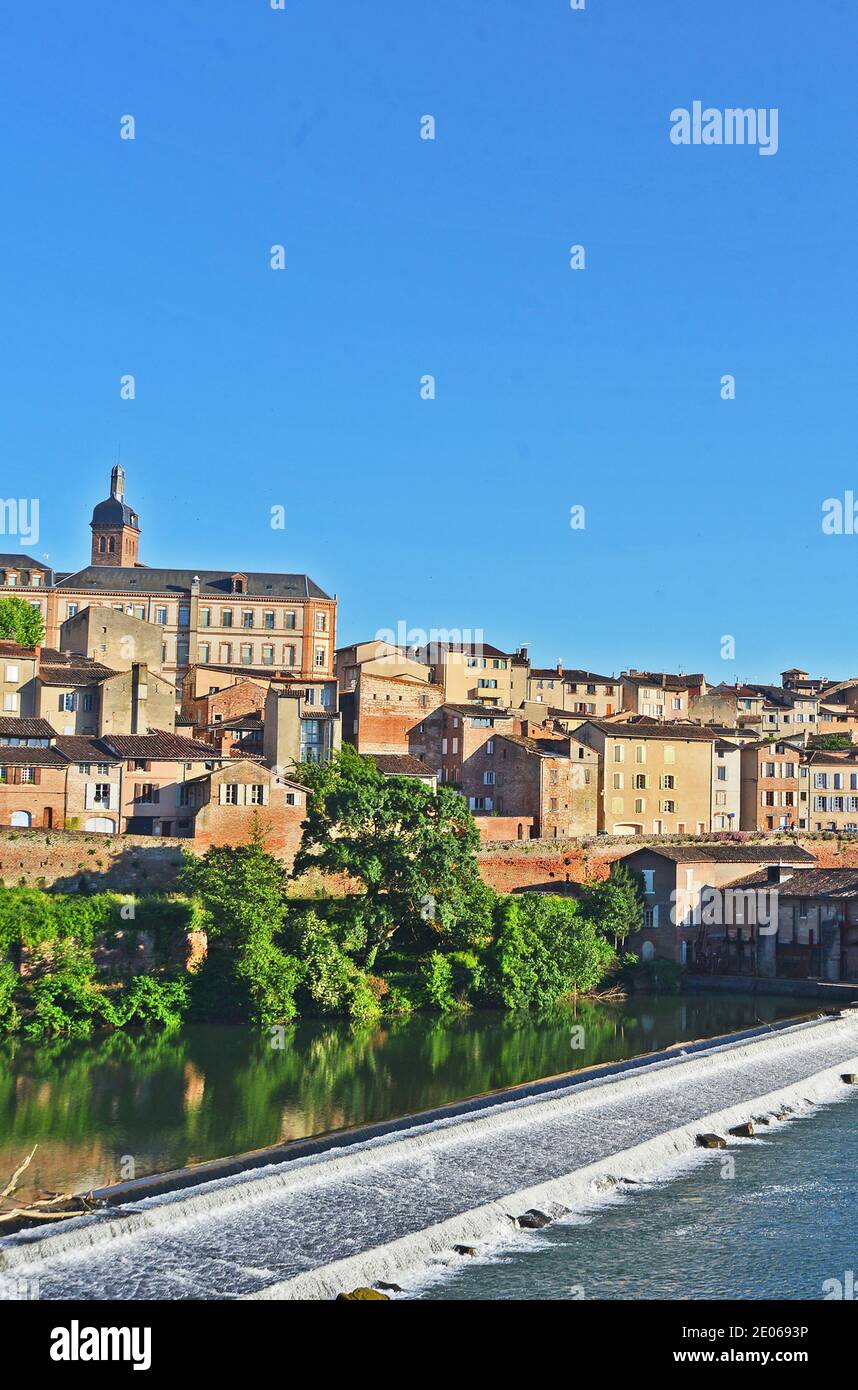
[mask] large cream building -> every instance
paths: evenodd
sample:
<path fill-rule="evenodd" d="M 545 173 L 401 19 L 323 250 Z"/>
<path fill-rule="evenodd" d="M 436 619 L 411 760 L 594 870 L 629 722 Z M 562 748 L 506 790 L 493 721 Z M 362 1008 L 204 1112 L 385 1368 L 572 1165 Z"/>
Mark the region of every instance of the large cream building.
<path fill-rule="evenodd" d="M 692 725 L 648 722 L 634 723 L 587 721 L 575 730 L 575 737 L 599 753 L 598 829 L 616 835 L 706 834 L 711 830 L 714 748 L 716 734 Z"/>

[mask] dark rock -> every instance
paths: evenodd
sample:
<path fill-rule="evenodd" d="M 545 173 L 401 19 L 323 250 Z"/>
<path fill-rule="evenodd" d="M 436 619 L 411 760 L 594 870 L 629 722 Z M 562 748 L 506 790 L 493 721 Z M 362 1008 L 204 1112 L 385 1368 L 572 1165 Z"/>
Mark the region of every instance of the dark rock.
<path fill-rule="evenodd" d="M 366 1287 L 359 1287 L 349 1292 L 342 1292 L 337 1295 L 335 1301 L 391 1301 L 388 1295 L 372 1288 Z"/>
<path fill-rule="evenodd" d="M 858 1084 L 858 1076 L 853 1073 L 841 1074 L 841 1079 L 845 1084 L 852 1085 Z"/>
<path fill-rule="evenodd" d="M 519 1228 L 526 1229 L 541 1229 L 552 1223 L 552 1218 L 544 1212 L 534 1209 L 529 1209 L 517 1218 L 517 1224 Z"/>
<path fill-rule="evenodd" d="M 455 1253 L 461 1256 L 475 1256 L 479 1253 L 475 1247 L 461 1244 L 457 1244 L 452 1247 Z"/>
<path fill-rule="evenodd" d="M 771 1116 L 756 1116 L 752 1118 L 755 1125 L 767 1126 L 771 1124 Z"/>
<path fill-rule="evenodd" d="M 749 1138 L 754 1137 L 755 1132 L 753 1122 L 749 1121 L 732 1127 L 728 1131 L 730 1135 L 737 1137 L 745 1137 Z"/>
<path fill-rule="evenodd" d="M 697 1134 L 696 1141 L 697 1146 L 706 1149 L 726 1149 L 727 1143 L 723 1137 L 713 1133 Z"/>
<path fill-rule="evenodd" d="M 402 1287 L 395 1283 L 383 1281 L 377 1281 L 374 1287 L 381 1291 L 397 1293 L 403 1292 Z"/>

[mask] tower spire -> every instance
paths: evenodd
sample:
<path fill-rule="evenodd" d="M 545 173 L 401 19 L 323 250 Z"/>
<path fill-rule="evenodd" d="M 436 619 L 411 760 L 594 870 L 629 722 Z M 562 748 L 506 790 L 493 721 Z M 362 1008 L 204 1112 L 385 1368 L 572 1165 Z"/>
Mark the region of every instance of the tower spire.
<path fill-rule="evenodd" d="M 111 474 L 111 497 L 115 498 L 121 502 L 124 500 L 125 483 L 125 471 L 118 462 L 113 468 Z"/>

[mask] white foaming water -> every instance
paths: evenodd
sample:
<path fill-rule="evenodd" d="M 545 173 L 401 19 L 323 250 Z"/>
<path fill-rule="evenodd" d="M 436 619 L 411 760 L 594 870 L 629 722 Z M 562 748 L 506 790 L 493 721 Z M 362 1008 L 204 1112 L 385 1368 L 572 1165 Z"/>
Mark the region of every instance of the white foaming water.
<path fill-rule="evenodd" d="M 701 1128 L 726 1128 L 762 1111 L 827 1098 L 845 1090 L 838 1073 L 858 1069 L 858 1017 L 846 1015 L 696 1054 L 655 1062 L 630 1073 L 565 1087 L 551 1094 L 499 1104 L 472 1114 L 427 1124 L 364 1143 L 136 1203 L 134 1210 L 70 1222 L 48 1234 L 26 1232 L 0 1242 L 0 1270 L 26 1269 L 46 1298 L 329 1298 L 343 1288 L 396 1277 L 449 1253 L 455 1243 L 496 1247 L 515 1232 L 510 1218 L 530 1207 L 554 1202 L 570 1208 L 594 1202 L 593 1182 L 647 1177 L 691 1151 Z"/>

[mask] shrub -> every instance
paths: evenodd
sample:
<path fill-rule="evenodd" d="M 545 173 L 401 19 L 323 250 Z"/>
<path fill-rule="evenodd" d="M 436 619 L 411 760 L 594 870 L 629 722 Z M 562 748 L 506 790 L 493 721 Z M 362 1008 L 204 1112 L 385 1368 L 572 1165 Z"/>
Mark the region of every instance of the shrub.
<path fill-rule="evenodd" d="M 541 1007 L 552 1004 L 573 990 L 585 993 L 595 987 L 615 961 L 615 952 L 592 922 L 582 916 L 575 900 L 539 894 L 524 894 L 501 903 L 498 912 L 499 922 L 496 936 L 488 955 L 488 991 L 493 1000 L 510 1009 Z"/>
<path fill-rule="evenodd" d="M 0 1034 L 16 1032 L 20 1024 L 20 1014 L 15 1002 L 15 996 L 20 986 L 20 980 L 17 972 L 12 965 L 6 962 L 0 961 Z"/>
<path fill-rule="evenodd" d="M 143 1025 L 158 1023 L 169 1029 L 177 1027 L 181 1022 L 189 1004 L 190 987 L 188 979 L 161 980 L 149 975 L 138 975 L 131 980 L 117 1009 L 118 1018 L 122 1025 L 136 1024 Z"/>
<path fill-rule="evenodd" d="M 420 975 L 424 995 L 429 1007 L 445 1012 L 452 1010 L 457 1006 L 453 990 L 453 966 L 449 956 L 436 951 L 432 953 L 421 962 Z"/>

